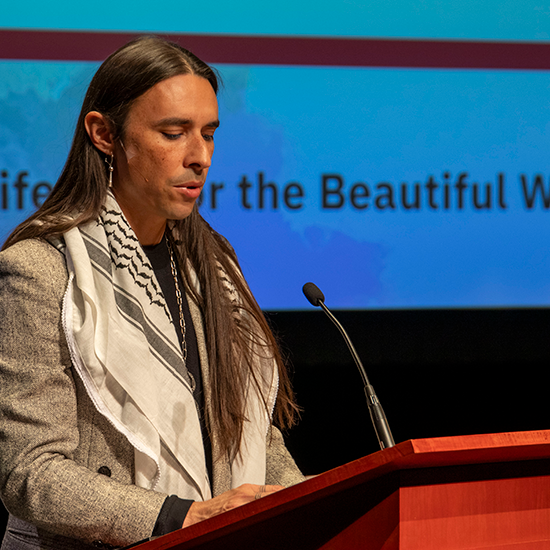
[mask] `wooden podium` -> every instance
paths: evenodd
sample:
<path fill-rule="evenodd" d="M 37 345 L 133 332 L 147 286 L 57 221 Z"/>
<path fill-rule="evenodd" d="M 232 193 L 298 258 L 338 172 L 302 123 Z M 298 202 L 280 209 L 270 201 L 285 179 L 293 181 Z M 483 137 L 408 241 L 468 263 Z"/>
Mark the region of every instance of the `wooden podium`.
<path fill-rule="evenodd" d="M 550 430 L 540 431 L 411 440 L 352 462 L 297 485 L 185 529 L 180 530 L 135 547 L 139 550 L 235 549 L 412 550 L 480 549 L 533 550 L 550 549 Z"/>

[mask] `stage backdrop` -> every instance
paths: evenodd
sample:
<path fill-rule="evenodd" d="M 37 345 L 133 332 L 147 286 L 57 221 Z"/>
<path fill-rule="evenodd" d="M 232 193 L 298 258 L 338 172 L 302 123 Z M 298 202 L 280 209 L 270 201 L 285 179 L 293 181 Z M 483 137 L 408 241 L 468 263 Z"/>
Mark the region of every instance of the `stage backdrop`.
<path fill-rule="evenodd" d="M 529 0 L 472 2 L 428 0 L 420 4 L 395 0 L 365 7 L 363 2 L 317 2 L 281 2 L 264 8 L 252 2 L 226 3 L 210 1 L 207 8 L 172 2 L 119 2 L 89 14 L 89 8 L 33 1 L 2 8 L 0 36 L 0 212 L 0 240 L 45 200 L 64 163 L 85 89 L 101 60 L 135 34 L 166 34 L 216 66 L 225 82 L 219 96 L 221 125 L 216 135 L 216 152 L 201 204 L 203 216 L 234 245 L 253 291 L 264 309 L 308 309 L 300 289 L 311 279 L 325 291 L 327 304 L 337 308 L 393 308 L 547 306 L 550 301 L 550 257 L 546 240 L 550 210 L 550 17 L 548 8 Z"/>

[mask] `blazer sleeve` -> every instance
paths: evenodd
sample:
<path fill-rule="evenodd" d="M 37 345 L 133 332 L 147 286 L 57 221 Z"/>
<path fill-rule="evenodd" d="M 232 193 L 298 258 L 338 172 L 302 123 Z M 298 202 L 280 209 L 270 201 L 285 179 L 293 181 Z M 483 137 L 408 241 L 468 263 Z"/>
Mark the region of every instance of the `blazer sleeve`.
<path fill-rule="evenodd" d="M 62 299 L 68 279 L 63 255 L 48 243 L 41 241 L 21 241 L 0 254 L 0 490 L 4 504 L 10 513 L 48 531 L 87 542 L 99 541 L 116 546 L 124 546 L 150 536 L 167 495 L 148 490 L 110 478 L 90 469 L 75 459 L 83 435 L 79 430 L 77 396 L 73 374 L 61 322 Z"/>
<path fill-rule="evenodd" d="M 266 484 L 281 485 L 287 487 L 301 482 L 306 479 L 299 469 L 290 453 L 286 447 L 280 430 L 272 426 L 267 438 L 266 457 Z"/>

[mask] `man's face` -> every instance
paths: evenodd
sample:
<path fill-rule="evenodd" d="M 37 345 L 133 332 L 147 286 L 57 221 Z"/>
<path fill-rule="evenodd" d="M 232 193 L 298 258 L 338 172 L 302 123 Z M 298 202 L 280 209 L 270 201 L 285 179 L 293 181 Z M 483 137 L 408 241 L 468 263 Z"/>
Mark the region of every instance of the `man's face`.
<path fill-rule="evenodd" d="M 201 77 L 189 74 L 172 77 L 157 84 L 137 99 L 130 109 L 122 138 L 116 145 L 113 191 L 125 215 L 141 243 L 145 245 L 160 243 L 167 219 L 184 219 L 190 214 L 204 184 L 214 149 L 213 135 L 218 125 L 218 107 L 215 93 L 209 81 Z"/>

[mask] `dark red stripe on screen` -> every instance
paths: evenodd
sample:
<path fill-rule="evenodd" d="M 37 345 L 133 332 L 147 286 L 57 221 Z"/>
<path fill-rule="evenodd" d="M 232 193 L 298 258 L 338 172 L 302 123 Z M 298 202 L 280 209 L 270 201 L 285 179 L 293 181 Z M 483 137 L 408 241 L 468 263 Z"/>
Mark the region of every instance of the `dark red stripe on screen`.
<path fill-rule="evenodd" d="M 276 65 L 437 68 L 550 70 L 550 43 L 532 42 L 486 42 L 438 40 L 337 38 L 266 36 L 239 36 L 231 35 L 161 34 L 189 49 L 209 63 Z M 0 30 L 0 59 L 37 60 L 101 61 L 119 47 L 138 34 L 132 33 L 13 30 Z"/>

